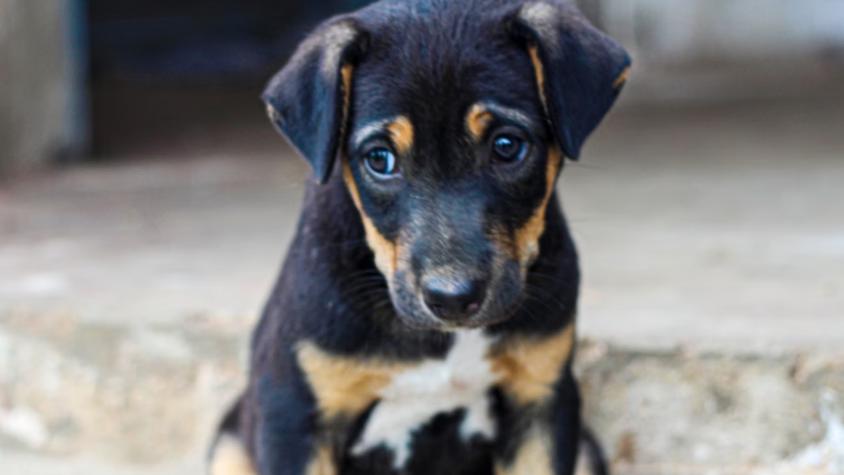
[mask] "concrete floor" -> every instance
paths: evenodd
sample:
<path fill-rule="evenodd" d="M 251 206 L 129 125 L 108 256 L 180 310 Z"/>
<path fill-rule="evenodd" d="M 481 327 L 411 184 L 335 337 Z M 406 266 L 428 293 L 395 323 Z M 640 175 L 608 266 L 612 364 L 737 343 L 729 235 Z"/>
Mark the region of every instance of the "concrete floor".
<path fill-rule="evenodd" d="M 559 188 L 580 248 L 585 279 L 580 317 L 582 336 L 594 343 L 585 347 L 584 380 L 598 398 L 588 409 L 623 473 L 702 473 L 707 464 L 776 461 L 799 452 L 794 447 L 827 440 L 816 396 L 835 388 L 833 400 L 842 402 L 844 324 L 844 99 L 802 99 L 705 106 L 623 107 L 614 113 L 589 145 L 581 161 L 568 167 Z M 305 168 L 257 116 L 232 127 L 228 121 L 163 132 L 157 139 L 143 141 L 119 163 L 90 165 L 0 183 L 0 464 L 21 473 L 135 473 L 195 472 L 216 414 L 241 384 L 245 339 L 274 277 L 296 220 Z M 791 390 L 768 406 L 749 404 L 725 426 L 711 425 L 712 445 L 676 438 L 710 419 L 691 401 L 655 416 L 642 408 L 644 420 L 622 417 L 643 398 L 654 404 L 680 386 L 691 394 L 710 394 L 709 386 L 733 390 L 724 373 L 738 378 L 759 373 L 772 391 L 794 378 L 795 360 L 828 372 L 817 382 Z M 636 426 L 665 428 L 662 436 L 640 442 L 637 458 L 627 457 L 626 441 Z M 721 434 L 723 428 L 762 441 L 739 453 Z M 777 423 L 767 418 L 799 398 L 804 409 Z M 155 401 L 164 390 L 187 396 L 165 407 Z M 687 362 L 695 354 L 717 355 L 719 364 Z M 768 441 L 763 431 L 782 426 L 784 437 Z M 707 473 L 753 473 L 746 465 L 732 470 Z M 75 401 L 88 409 L 67 409 Z"/>

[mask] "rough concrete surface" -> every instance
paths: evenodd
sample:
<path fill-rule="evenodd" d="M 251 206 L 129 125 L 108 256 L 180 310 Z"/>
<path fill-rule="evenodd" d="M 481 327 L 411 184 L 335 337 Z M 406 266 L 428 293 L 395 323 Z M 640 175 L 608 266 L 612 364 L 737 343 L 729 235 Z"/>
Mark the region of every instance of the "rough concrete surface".
<path fill-rule="evenodd" d="M 566 169 L 560 190 L 580 247 L 585 278 L 580 313 L 580 371 L 587 403 L 587 416 L 605 442 L 619 474 L 844 474 L 844 218 L 844 100 L 822 99 L 713 106 L 623 108 L 614 113 L 578 163 Z M 16 178 L 0 185 L 0 473 L 69 474 L 201 473 L 202 457 L 217 416 L 241 387 L 248 331 L 271 284 L 294 225 L 305 169 L 261 121 L 231 136 L 223 126 L 182 131 L 178 141 L 192 146 L 142 150 L 145 162 L 129 160 Z"/>

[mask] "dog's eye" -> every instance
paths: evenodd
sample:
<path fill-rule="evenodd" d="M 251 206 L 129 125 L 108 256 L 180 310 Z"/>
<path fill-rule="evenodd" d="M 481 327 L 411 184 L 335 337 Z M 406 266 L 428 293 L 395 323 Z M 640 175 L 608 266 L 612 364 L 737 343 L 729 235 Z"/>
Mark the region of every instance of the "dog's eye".
<path fill-rule="evenodd" d="M 529 147 L 526 141 L 512 134 L 500 134 L 493 139 L 492 146 L 495 158 L 499 161 L 505 163 L 518 163 L 525 159 L 529 151 Z"/>
<path fill-rule="evenodd" d="M 378 147 L 367 152 L 364 156 L 365 165 L 372 174 L 379 178 L 389 178 L 395 176 L 398 172 L 396 158 L 393 152 L 387 148 L 383 147 Z"/>

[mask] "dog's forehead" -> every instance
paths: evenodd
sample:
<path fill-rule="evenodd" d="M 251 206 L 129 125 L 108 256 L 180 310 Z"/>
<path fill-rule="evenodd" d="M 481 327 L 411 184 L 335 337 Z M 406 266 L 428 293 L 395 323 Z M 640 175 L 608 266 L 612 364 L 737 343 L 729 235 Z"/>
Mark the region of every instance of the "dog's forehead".
<path fill-rule="evenodd" d="M 448 2 L 440 8 L 422 12 L 412 9 L 389 9 L 389 15 L 382 13 L 368 27 L 370 35 L 368 50 L 357 66 L 355 77 L 354 104 L 355 126 L 361 127 L 398 116 L 408 116 L 416 128 L 458 126 L 464 123 L 465 115 L 474 103 L 493 102 L 524 111 L 528 115 L 541 115 L 540 99 L 535 86 L 534 72 L 529 56 L 523 46 L 512 38 L 504 14 L 488 13 L 458 8 L 458 2 Z"/>

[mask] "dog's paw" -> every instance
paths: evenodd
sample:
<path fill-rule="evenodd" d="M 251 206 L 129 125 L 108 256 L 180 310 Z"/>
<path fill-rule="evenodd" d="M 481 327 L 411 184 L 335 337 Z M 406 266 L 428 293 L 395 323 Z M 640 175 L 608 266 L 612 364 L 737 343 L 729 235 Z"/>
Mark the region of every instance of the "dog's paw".
<path fill-rule="evenodd" d="M 232 435 L 228 434 L 223 434 L 218 439 L 211 453 L 208 475 L 257 475 L 251 460 L 245 448 L 239 439 Z"/>

